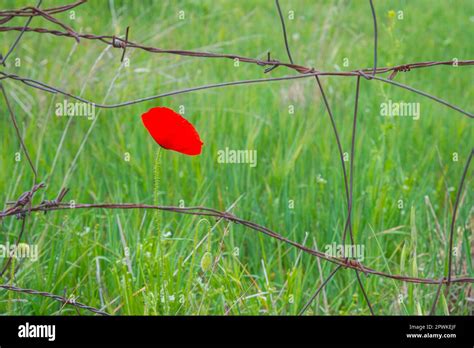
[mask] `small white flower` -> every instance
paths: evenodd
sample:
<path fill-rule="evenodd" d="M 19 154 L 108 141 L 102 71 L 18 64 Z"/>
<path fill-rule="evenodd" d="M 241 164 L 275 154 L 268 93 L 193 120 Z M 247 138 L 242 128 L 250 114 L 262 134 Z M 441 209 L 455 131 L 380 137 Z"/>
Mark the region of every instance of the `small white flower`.
<path fill-rule="evenodd" d="M 327 180 L 324 179 L 321 175 L 322 174 L 318 174 L 316 178 L 317 183 L 324 185 L 327 184 Z"/>

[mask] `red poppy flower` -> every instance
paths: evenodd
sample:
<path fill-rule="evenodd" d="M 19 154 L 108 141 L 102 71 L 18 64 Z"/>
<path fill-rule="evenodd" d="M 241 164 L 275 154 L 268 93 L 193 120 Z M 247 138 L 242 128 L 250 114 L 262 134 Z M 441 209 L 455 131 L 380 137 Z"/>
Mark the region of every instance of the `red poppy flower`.
<path fill-rule="evenodd" d="M 143 123 L 153 138 L 161 147 L 188 155 L 194 156 L 200 154 L 203 143 L 200 138 L 198 133 L 192 124 L 180 115 L 169 108 L 163 107 L 157 107 L 151 109 L 142 115 L 142 119 Z"/>

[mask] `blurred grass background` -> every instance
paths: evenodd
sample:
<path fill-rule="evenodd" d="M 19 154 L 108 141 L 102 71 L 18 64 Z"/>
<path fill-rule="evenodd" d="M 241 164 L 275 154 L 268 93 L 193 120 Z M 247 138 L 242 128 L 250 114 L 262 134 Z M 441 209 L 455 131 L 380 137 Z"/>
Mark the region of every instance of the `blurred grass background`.
<path fill-rule="evenodd" d="M 343 180 L 334 135 L 314 78 L 202 91 L 115 109 L 96 109 L 96 119 L 55 117 L 55 105 L 65 98 L 29 88 L 17 82 L 3 80 L 40 176 L 48 185 L 44 198 L 39 195 L 34 200 L 53 199 L 63 185 L 72 189 L 66 198 L 78 202 L 135 202 L 190 206 L 201 205 L 225 210 L 268 227 L 289 238 L 324 251 L 325 244 L 340 242 L 346 215 Z M 39 245 L 39 260 L 24 260 L 16 275 L 7 281 L 19 286 L 75 296 L 78 300 L 116 314 L 233 314 L 296 314 L 334 267 L 240 226 L 178 214 L 137 211 L 90 211 L 80 210 L 38 214 L 29 219 L 23 242 Z M 380 82 L 361 80 L 355 163 L 353 223 L 356 242 L 365 246 L 365 265 L 385 272 L 438 279 L 446 273 L 447 243 L 452 210 L 463 167 L 474 141 L 472 123 L 467 117 L 425 98 Z M 120 66 L 121 51 L 97 42 L 27 33 L 2 70 L 33 78 L 99 103 L 116 103 L 172 90 L 218 82 L 265 77 L 262 67 L 242 63 L 236 68 L 232 60 L 204 59 L 153 54 L 128 48 L 129 66 Z M 130 25 L 130 40 L 155 47 L 234 53 L 263 59 L 269 50 L 274 58 L 287 61 L 278 15 L 273 1 L 254 0 L 234 1 L 90 1 L 75 9 L 75 20 L 66 12 L 56 17 L 83 33 L 122 35 Z M 386 66 L 422 61 L 473 58 L 474 2 L 417 1 L 375 1 L 379 32 L 378 66 Z M 281 0 L 294 62 L 330 71 L 364 68 L 373 65 L 373 28 L 368 1 L 331 1 Z M 163 150 L 157 172 L 157 146 L 142 125 L 140 114 L 155 106 L 185 107 L 184 116 L 196 126 L 205 144 L 202 155 L 194 158 Z M 361 277 L 376 314 L 428 314 L 437 286 L 407 284 L 380 277 Z M 440 97 L 472 112 L 472 68 L 441 66 L 397 74 L 396 80 Z M 3 101 L 0 122 L 0 201 L 12 200 L 31 187 L 32 176 L 25 159 L 14 161 L 19 147 Z M 306 313 L 323 315 L 370 314 L 351 270 L 340 270 Z M 340 131 L 344 151 L 349 152 L 355 88 L 355 78 L 321 77 Z M 473 196 L 471 167 L 457 222 L 455 240 L 454 274 L 473 276 L 472 262 Z M 0 312 L 6 314 L 76 314 L 76 310 L 47 299 L 1 291 Z M 452 286 L 450 298 L 441 297 L 437 314 L 471 314 L 472 295 L 469 284 Z M 380 104 L 389 100 L 420 103 L 421 118 L 417 122 L 408 117 L 380 117 Z M 217 163 L 217 151 L 225 148 L 258 150 L 258 166 Z M 12 217 L 0 225 L 0 243 L 14 242 L 21 225 Z M 1 33 L 0 49 L 4 54 L 19 33 Z M 200 267 L 205 254 L 219 258 L 214 271 Z M 34 4 L 27 1 L 1 0 L 5 10 Z M 34 18 L 30 26 L 54 28 L 40 18 Z M 277 68 L 270 76 L 294 74 L 285 68 Z M 403 20 L 391 17 L 388 11 L 403 11 Z M 45 0 L 41 8 L 59 6 L 57 2 Z M 8 25 L 23 25 L 25 19 L 16 19 Z M 124 250 L 128 247 L 130 274 Z M 295 114 L 288 113 L 290 104 L 295 106 Z M 294 11 L 294 20 L 288 19 L 288 11 Z"/>

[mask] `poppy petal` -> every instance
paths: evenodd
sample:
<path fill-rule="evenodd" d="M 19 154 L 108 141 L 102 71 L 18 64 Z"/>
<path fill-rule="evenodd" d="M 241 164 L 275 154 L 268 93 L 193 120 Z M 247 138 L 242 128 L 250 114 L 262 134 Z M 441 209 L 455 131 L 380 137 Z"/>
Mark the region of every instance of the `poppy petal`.
<path fill-rule="evenodd" d="M 142 120 L 144 125 L 152 137 L 161 147 L 188 155 L 194 156 L 200 154 L 203 144 L 198 133 L 192 124 L 179 114 L 168 108 L 164 107 L 156 107 L 151 109 L 142 115 Z"/>

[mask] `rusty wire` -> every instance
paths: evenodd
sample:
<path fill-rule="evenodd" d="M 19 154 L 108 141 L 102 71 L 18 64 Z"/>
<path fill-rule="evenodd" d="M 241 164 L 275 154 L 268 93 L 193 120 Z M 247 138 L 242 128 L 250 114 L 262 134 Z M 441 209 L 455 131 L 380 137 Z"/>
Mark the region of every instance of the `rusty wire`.
<path fill-rule="evenodd" d="M 0 288 L 6 290 L 25 294 L 36 295 L 49 298 L 67 305 L 71 305 L 75 307 L 87 310 L 96 314 L 99 314 L 104 316 L 108 316 L 109 314 L 96 308 L 89 306 L 77 301 L 73 298 L 69 298 L 43 291 L 40 291 L 32 289 L 20 288 L 15 286 L 9 285 L 0 285 Z"/>
<path fill-rule="evenodd" d="M 25 7 L 21 9 L 7 10 L 0 10 L 0 17 L 7 17 L 11 19 L 14 17 L 32 17 L 41 15 L 35 10 L 38 10 L 39 5 L 37 5 L 36 8 L 29 7 Z M 42 11 L 50 15 L 55 14 L 61 13 L 72 9 L 88 1 L 86 0 L 80 0 L 76 2 L 68 5 L 54 7 L 54 8 L 45 9 Z M 0 21 L 0 24 L 6 23 Z"/>
<path fill-rule="evenodd" d="M 391 274 L 372 269 L 350 259 L 333 257 L 289 239 L 268 228 L 247 220 L 239 218 L 232 214 L 205 207 L 187 207 L 161 206 L 133 203 L 86 203 L 70 205 L 61 202 L 68 190 L 62 189 L 55 200 L 42 202 L 38 205 L 32 206 L 31 201 L 35 192 L 44 186 L 36 184 L 37 170 L 33 165 L 27 149 L 22 138 L 4 88 L 1 81 L 7 79 L 21 82 L 28 86 L 51 93 L 57 93 L 103 108 L 113 108 L 122 107 L 168 96 L 212 88 L 314 77 L 317 82 L 332 124 L 340 155 L 342 150 L 338 130 L 322 85 L 318 76 L 341 76 L 357 78 L 353 124 L 351 143 L 350 170 L 350 180 L 343 160 L 342 165 L 347 205 L 347 216 L 342 240 L 344 244 L 347 228 L 350 233 L 351 243 L 354 243 L 351 219 L 352 206 L 353 164 L 359 93 L 360 77 L 370 80 L 376 80 L 406 89 L 431 99 L 471 118 L 473 114 L 435 96 L 407 85 L 393 81 L 398 72 L 406 72 L 416 69 L 443 65 L 454 66 L 453 61 L 433 61 L 404 64 L 390 67 L 377 67 L 377 29 L 375 11 L 372 0 L 369 0 L 374 23 L 374 67 L 347 71 L 319 71 L 314 68 L 302 66 L 294 63 L 288 43 L 286 29 L 279 1 L 275 0 L 282 26 L 285 46 L 290 63 L 284 62 L 270 58 L 270 52 L 266 60 L 255 59 L 234 54 L 223 54 L 195 51 L 157 48 L 134 43 L 128 39 L 128 26 L 124 40 L 114 36 L 77 33 L 71 28 L 52 16 L 83 4 L 87 0 L 81 0 L 72 4 L 41 10 L 39 7 L 41 0 L 36 7 L 26 7 L 21 9 L 0 11 L 0 24 L 4 24 L 16 17 L 29 17 L 27 23 L 21 27 L 0 26 L 0 32 L 19 31 L 19 35 L 4 58 L 0 57 L 0 63 L 4 65 L 7 58 L 15 48 L 25 32 L 32 32 L 76 39 L 96 40 L 123 50 L 121 60 L 122 62 L 127 48 L 143 50 L 150 53 L 167 54 L 200 58 L 217 58 L 230 59 L 266 67 L 265 74 L 281 66 L 295 71 L 299 74 L 273 78 L 233 81 L 188 88 L 110 105 L 98 104 L 36 80 L 0 71 L 0 85 L 6 101 L 17 136 L 28 159 L 35 178 L 33 188 L 24 194 L 10 207 L 0 212 L 0 220 L 12 216 L 22 219 L 22 228 L 17 241 L 17 245 L 23 233 L 26 217 L 35 212 L 44 212 L 69 209 L 152 209 L 191 215 L 213 217 L 239 224 L 296 248 L 306 253 L 338 265 L 330 275 L 319 287 L 300 312 L 302 314 L 337 271 L 343 268 L 349 268 L 355 271 L 360 288 L 369 307 L 370 312 L 374 314 L 370 301 L 360 279 L 359 272 L 369 275 L 381 276 L 410 283 L 439 285 L 430 314 L 434 314 L 441 287 L 446 284 L 448 290 L 451 283 L 474 283 L 474 277 L 451 277 L 453 233 L 460 197 L 474 151 L 471 150 L 469 159 L 466 163 L 458 190 L 451 225 L 448 275 L 438 280 L 434 279 Z M 18 288 L 10 285 L 0 285 L 2 289 L 24 293 L 43 296 L 106 316 L 105 312 L 54 294 L 35 290 Z M 40 17 L 62 27 L 65 31 L 29 27 L 32 17 Z M 456 66 L 467 66 L 474 65 L 474 60 L 458 60 Z M 389 72 L 391 73 L 388 79 L 377 76 Z M 8 266 L 9 260 L 2 270 L 2 275 Z"/>
<path fill-rule="evenodd" d="M 31 87 L 43 90 L 52 93 L 58 93 L 95 106 L 99 108 L 118 108 L 164 97 L 206 89 L 229 86 L 295 79 L 316 76 L 362 76 L 368 79 L 375 79 L 422 95 L 474 119 L 474 114 L 433 95 L 404 84 L 373 75 L 374 69 L 376 74 L 381 74 L 389 72 L 409 71 L 413 69 L 445 65 L 453 66 L 453 61 L 433 61 L 410 63 L 390 67 L 378 68 L 366 68 L 349 71 L 319 71 L 313 68 L 274 60 L 263 60 L 232 54 L 222 54 L 206 52 L 183 50 L 164 49 L 147 46 L 123 40 L 118 47 L 124 49 L 129 48 L 140 49 L 148 52 L 162 54 L 170 54 L 182 56 L 205 58 L 222 58 L 236 60 L 246 63 L 255 64 L 263 67 L 268 66 L 274 67 L 283 66 L 302 74 L 273 78 L 236 81 L 199 86 L 171 92 L 163 93 L 157 95 L 109 105 L 93 102 L 33 79 L 3 72 L 0 72 L 0 79 L 10 79 L 20 81 Z M 64 32 L 42 28 L 8 27 L 0 26 L 0 32 L 15 31 L 21 31 L 52 34 L 57 36 L 76 37 L 68 32 Z M 122 40 L 114 36 L 86 34 L 77 34 L 77 38 L 82 38 L 92 40 L 98 40 L 113 47 L 117 47 L 117 40 Z M 456 66 L 466 66 L 474 64 L 474 60 L 458 60 Z M 371 71 L 372 75 L 367 75 Z"/>
<path fill-rule="evenodd" d="M 0 212 L 0 219 L 10 216 L 15 216 L 19 214 L 23 214 L 37 212 L 45 212 L 63 210 L 102 209 L 115 209 L 125 210 L 146 209 L 157 210 L 188 215 L 214 217 L 218 219 L 222 219 L 246 226 L 252 229 L 263 233 L 275 239 L 293 246 L 304 252 L 336 264 L 342 265 L 348 268 L 359 270 L 367 274 L 377 275 L 412 283 L 439 284 L 439 280 L 427 278 L 422 278 L 400 275 L 396 275 L 383 272 L 369 268 L 360 264 L 354 264 L 343 258 L 332 257 L 320 251 L 305 246 L 297 242 L 291 240 L 266 227 L 262 226 L 251 221 L 240 218 L 230 213 L 221 211 L 211 208 L 199 206 L 191 207 L 164 206 L 135 203 L 61 203 L 53 205 L 43 203 L 27 209 L 19 207 L 17 209 L 6 212 L 4 211 Z M 474 278 L 470 277 L 451 278 L 451 283 L 464 283 L 462 282 L 474 283 Z M 443 283 L 449 282 L 444 279 Z"/>

